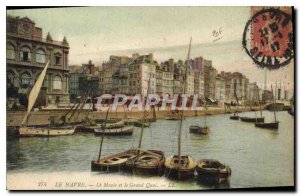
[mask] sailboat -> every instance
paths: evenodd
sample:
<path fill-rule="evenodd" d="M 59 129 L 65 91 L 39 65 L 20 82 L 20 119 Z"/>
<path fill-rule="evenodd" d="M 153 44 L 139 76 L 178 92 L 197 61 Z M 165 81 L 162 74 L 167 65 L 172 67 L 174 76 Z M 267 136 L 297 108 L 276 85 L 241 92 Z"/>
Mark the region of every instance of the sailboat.
<path fill-rule="evenodd" d="M 206 124 L 206 112 L 207 108 L 206 103 L 205 101 L 204 112 L 205 110 L 204 119 L 205 125 L 203 126 L 201 126 L 197 124 L 191 125 L 189 128 L 190 133 L 202 134 L 207 135 L 210 130 L 210 129 Z"/>
<path fill-rule="evenodd" d="M 144 124 L 146 117 L 146 109 L 144 109 L 143 115 L 141 121 L 141 132 L 139 140 L 139 145 L 137 149 L 137 156 L 131 159 L 125 164 L 129 167 L 127 168 L 131 168 L 136 172 L 138 172 L 142 174 L 154 174 L 154 175 L 163 173 L 162 172 L 164 167 L 165 159 L 164 152 L 159 150 L 143 150 L 141 149 L 141 145 L 143 137 L 144 129 Z M 147 92 L 146 98 L 147 97 L 148 99 L 148 94 L 150 86 L 150 82 L 151 78 L 149 77 Z"/>
<path fill-rule="evenodd" d="M 98 157 L 96 160 L 92 160 L 91 163 L 91 170 L 94 171 L 119 171 L 124 168 L 126 167 L 126 162 L 130 159 L 134 158 L 136 155 L 136 149 L 131 149 L 124 152 L 119 153 L 101 158 L 102 147 L 106 129 L 105 129 L 108 115 L 109 111 L 109 107 L 106 114 L 105 122 L 104 120 L 104 122 L 102 135 L 101 139 L 99 152 Z"/>
<path fill-rule="evenodd" d="M 178 139 L 178 153 L 177 155 L 173 155 L 165 160 L 165 175 L 168 177 L 174 177 L 178 179 L 181 179 L 189 177 L 194 175 L 196 164 L 196 163 L 190 155 L 182 155 L 181 152 L 181 136 L 183 120 L 183 107 L 181 111 L 179 126 Z M 187 76 L 187 66 L 186 64 L 185 76 L 183 88 L 183 93 L 185 93 L 186 84 Z M 187 59 L 187 63 L 188 62 L 190 54 L 192 38 L 191 37 L 190 41 Z"/>
<path fill-rule="evenodd" d="M 274 111 L 274 122 L 264 123 L 255 123 L 255 126 L 261 128 L 274 129 L 278 129 L 279 121 L 277 121 L 276 117 L 276 113 L 274 109 L 273 113 Z M 271 84 L 272 93 L 273 97 L 273 103 L 275 106 L 276 92 L 274 96 L 273 93 L 273 89 Z M 276 84 L 277 86 L 277 83 Z"/>
<path fill-rule="evenodd" d="M 218 184 L 228 179 L 231 175 L 231 168 L 221 163 L 217 160 L 211 159 L 204 159 L 199 161 L 196 168 L 196 169 L 198 176 L 198 180 L 207 181 L 211 181 Z"/>
<path fill-rule="evenodd" d="M 39 94 L 42 85 L 49 65 L 49 60 L 41 73 L 38 79 L 34 85 L 29 95 L 28 105 L 27 112 L 21 124 L 18 135 L 21 137 L 25 137 L 38 136 L 42 137 L 44 136 L 46 137 L 55 136 L 70 135 L 74 133 L 74 127 L 70 126 L 59 126 L 55 127 L 51 125 L 51 126 L 46 127 L 36 126 L 29 126 L 27 125 L 28 121 L 28 118 L 33 107 Z"/>
<path fill-rule="evenodd" d="M 255 117 L 239 117 L 241 121 L 245 122 L 254 123 L 258 123 L 262 122 L 263 123 L 265 119 L 262 115 L 261 101 L 259 101 L 260 111 L 260 115 L 262 116 L 258 117 L 256 115 L 256 110 L 255 113 Z M 259 92 L 257 92 L 258 98 L 258 100 L 260 100 L 259 97 Z"/>

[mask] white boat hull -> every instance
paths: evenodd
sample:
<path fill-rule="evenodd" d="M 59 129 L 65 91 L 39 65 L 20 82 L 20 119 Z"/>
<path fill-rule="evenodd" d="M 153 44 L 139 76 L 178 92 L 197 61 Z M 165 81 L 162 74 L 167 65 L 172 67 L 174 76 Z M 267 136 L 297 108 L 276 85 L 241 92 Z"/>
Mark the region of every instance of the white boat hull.
<path fill-rule="evenodd" d="M 37 128 L 33 127 L 20 127 L 19 130 L 19 136 L 24 137 L 44 137 L 59 136 L 70 135 L 74 133 L 75 129 L 72 127 L 53 128 L 45 127 L 41 127 Z"/>

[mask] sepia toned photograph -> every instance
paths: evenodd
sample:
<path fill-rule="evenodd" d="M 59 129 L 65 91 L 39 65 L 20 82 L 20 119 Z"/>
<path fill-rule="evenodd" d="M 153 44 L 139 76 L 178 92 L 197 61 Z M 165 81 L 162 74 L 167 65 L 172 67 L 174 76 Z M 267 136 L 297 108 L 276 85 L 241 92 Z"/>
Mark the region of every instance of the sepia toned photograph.
<path fill-rule="evenodd" d="M 170 191 L 187 190 L 295 190 L 295 70 L 295 11 L 293 6 L 211 6 L 147 7 L 96 6 L 92 7 L 6 7 L 6 189 L 10 191 L 21 190 L 88 190 L 105 191 L 129 190 Z"/>

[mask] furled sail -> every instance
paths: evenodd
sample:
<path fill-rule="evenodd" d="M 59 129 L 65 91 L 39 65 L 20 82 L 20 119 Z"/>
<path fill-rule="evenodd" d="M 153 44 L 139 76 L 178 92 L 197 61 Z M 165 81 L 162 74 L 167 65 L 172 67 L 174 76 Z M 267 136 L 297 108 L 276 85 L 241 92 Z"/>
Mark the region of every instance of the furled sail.
<path fill-rule="evenodd" d="M 26 123 L 27 119 L 28 116 L 35 103 L 38 96 L 44 80 L 47 70 L 48 66 L 50 61 L 48 61 L 46 65 L 40 75 L 38 79 L 34 85 L 29 95 L 28 104 L 28 106 L 27 113 L 22 122 L 22 126 L 23 125 Z"/>

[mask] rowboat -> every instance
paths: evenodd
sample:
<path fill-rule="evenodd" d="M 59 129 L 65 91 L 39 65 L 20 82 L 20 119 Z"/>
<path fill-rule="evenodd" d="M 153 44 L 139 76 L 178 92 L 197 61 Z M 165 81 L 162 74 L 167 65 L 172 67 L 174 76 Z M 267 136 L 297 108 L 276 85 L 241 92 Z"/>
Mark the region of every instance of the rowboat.
<path fill-rule="evenodd" d="M 204 135 L 208 134 L 208 133 L 210 129 L 210 128 L 206 126 L 202 126 L 202 127 L 199 125 L 191 125 L 189 128 L 190 133 L 202 134 L 206 134 Z"/>
<path fill-rule="evenodd" d="M 174 155 L 166 159 L 165 164 L 165 176 L 168 177 L 179 179 L 183 179 L 191 177 L 195 176 L 194 175 L 195 169 L 197 164 L 196 163 L 192 158 L 191 156 L 181 156 L 179 162 L 179 157 L 178 155 Z"/>
<path fill-rule="evenodd" d="M 199 178 L 203 180 L 203 178 L 207 180 L 208 181 L 214 181 L 219 183 L 224 180 L 229 178 L 231 175 L 231 169 L 230 167 L 223 164 L 216 160 L 212 159 L 202 159 L 197 163 L 196 170 Z"/>
<path fill-rule="evenodd" d="M 135 173 L 144 174 L 148 174 L 155 175 L 162 174 L 164 167 L 165 159 L 164 152 L 157 150 L 149 150 L 143 151 L 145 150 L 139 150 L 136 157 L 134 157 L 127 162 L 126 164 L 128 168 L 132 168 L 133 169 Z"/>
<path fill-rule="evenodd" d="M 105 130 L 101 128 L 95 128 L 94 130 L 94 134 L 98 136 L 104 135 L 108 136 L 123 135 L 132 135 L 133 133 L 133 126 L 123 126 L 125 127 L 110 129 L 105 129 Z"/>
<path fill-rule="evenodd" d="M 91 163 L 91 167 L 92 171 L 119 171 L 125 168 L 126 168 L 126 163 L 129 159 L 133 159 L 137 154 L 136 149 L 130 149 L 130 150 L 105 157 L 102 158 L 97 160 L 93 160 Z"/>

